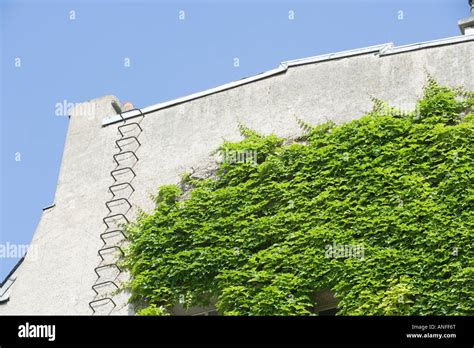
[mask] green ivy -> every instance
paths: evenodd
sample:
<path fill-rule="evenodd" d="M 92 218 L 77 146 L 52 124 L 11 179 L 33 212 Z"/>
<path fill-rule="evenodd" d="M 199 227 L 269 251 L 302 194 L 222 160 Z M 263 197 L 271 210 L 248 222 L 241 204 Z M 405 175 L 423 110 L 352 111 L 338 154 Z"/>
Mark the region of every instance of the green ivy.
<path fill-rule="evenodd" d="M 141 214 L 136 222 L 128 227 L 131 243 L 124 262 L 131 272 L 131 302 L 145 315 L 162 315 L 179 302 L 187 307 L 207 305 L 216 298 L 218 313 L 226 315 L 310 315 L 315 305 L 315 291 L 331 288 L 339 301 L 337 315 L 474 315 L 473 214 L 474 191 L 473 187 L 474 93 L 440 86 L 429 77 L 423 98 L 419 101 L 415 112 L 405 113 L 375 101 L 373 111 L 359 119 L 342 125 L 328 123 L 314 127 L 298 120 L 305 132 L 298 139 L 286 140 L 273 135 L 264 136 L 242 126 L 243 140 L 237 143 L 225 142 L 219 151 L 251 151 L 256 154 L 257 163 L 245 161 L 220 163 L 216 176 L 201 180 L 187 174 L 180 185 L 162 186 L 156 198 L 156 210 L 151 214 Z M 338 245 L 358 247 L 362 254 L 335 256 L 327 251 Z"/>

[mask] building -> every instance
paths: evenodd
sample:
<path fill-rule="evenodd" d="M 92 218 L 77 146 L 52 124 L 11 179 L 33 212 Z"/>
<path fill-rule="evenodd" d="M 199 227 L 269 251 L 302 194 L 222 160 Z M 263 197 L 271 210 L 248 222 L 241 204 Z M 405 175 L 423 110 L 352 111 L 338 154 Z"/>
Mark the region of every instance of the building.
<path fill-rule="evenodd" d="M 0 285 L 0 314 L 134 314 L 127 302 L 129 294 L 115 291 L 128 277 L 117 262 L 125 239 L 121 224 L 133 220 L 139 210 L 152 211 L 154 204 L 151 197 L 160 185 L 178 183 L 183 172 L 204 169 L 211 164 L 210 153 L 218 147 L 224 138 L 231 141 L 240 139 L 238 125 L 242 124 L 265 134 L 274 133 L 280 136 L 291 136 L 300 133 L 297 118 L 312 124 L 318 124 L 330 120 L 340 124 L 359 117 L 372 109 L 371 97 L 382 99 L 404 110 L 413 109 L 429 73 L 443 85 L 462 86 L 474 91 L 474 12 L 471 17 L 458 22 L 463 36 L 397 47 L 390 43 L 364 48 L 285 62 L 273 70 L 185 97 L 139 109 L 128 110 L 113 96 L 106 96 L 77 105 L 70 115 L 70 121 L 54 204 L 45 208 L 31 245 L 35 252 L 27 255 Z M 195 309 L 196 314 L 206 309 Z"/>

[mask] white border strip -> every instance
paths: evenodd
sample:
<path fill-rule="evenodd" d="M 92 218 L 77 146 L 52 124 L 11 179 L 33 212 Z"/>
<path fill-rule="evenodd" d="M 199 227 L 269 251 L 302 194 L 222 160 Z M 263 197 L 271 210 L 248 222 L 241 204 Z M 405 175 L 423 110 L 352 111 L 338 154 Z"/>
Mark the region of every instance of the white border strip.
<path fill-rule="evenodd" d="M 377 52 L 379 56 L 384 56 L 432 47 L 458 43 L 470 41 L 474 41 L 474 35 L 465 35 L 449 38 L 395 47 L 393 43 L 389 43 L 357 49 L 322 55 L 300 59 L 282 62 L 278 68 L 253 76 L 229 83 L 213 88 L 169 101 L 157 104 L 141 109 L 143 114 L 147 114 L 162 109 L 206 96 L 230 89 L 272 76 L 286 72 L 288 68 L 296 66 L 326 61 L 359 55 Z M 122 118 L 118 115 L 109 116 L 103 120 L 102 126 L 106 126 L 123 120 L 139 116 L 142 114 L 137 110 L 130 110 L 132 111 L 122 113 Z"/>

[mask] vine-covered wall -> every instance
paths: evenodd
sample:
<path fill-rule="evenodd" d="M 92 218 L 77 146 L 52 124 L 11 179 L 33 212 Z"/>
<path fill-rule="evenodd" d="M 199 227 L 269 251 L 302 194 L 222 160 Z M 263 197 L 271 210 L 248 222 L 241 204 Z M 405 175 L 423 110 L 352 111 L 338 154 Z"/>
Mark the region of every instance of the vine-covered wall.
<path fill-rule="evenodd" d="M 305 132 L 297 139 L 281 139 L 274 135 L 264 136 L 242 126 L 243 140 L 237 143 L 224 142 L 219 150 L 223 158 L 215 173 L 206 179 L 187 174 L 179 185 L 162 186 L 156 197 L 156 210 L 151 214 L 142 213 L 136 222 L 128 227 L 131 243 L 124 262 L 131 272 L 132 301 L 141 315 L 166 315 L 177 302 L 187 306 L 208 305 L 213 298 L 220 315 L 307 315 L 313 313 L 316 291 L 331 288 L 339 301 L 337 314 L 342 315 L 451 315 L 473 314 L 474 309 L 473 220 L 474 112 L 474 93 L 440 86 L 430 78 L 415 112 L 405 114 L 375 99 L 373 111 L 360 119 L 338 126 L 328 123 L 314 127 L 299 121 Z"/>

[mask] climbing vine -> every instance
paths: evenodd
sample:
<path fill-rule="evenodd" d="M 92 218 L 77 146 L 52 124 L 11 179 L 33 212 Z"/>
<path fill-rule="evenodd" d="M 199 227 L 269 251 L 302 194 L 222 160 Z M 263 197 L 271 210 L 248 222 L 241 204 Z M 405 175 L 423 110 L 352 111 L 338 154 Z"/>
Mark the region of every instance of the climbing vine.
<path fill-rule="evenodd" d="M 156 208 L 152 214 L 142 213 L 136 222 L 128 227 L 131 242 L 125 261 L 131 273 L 131 300 L 142 315 L 166 315 L 175 304 L 180 303 L 186 307 L 207 305 L 214 300 L 221 315 L 311 315 L 316 304 L 314 295 L 318 290 L 331 289 L 338 300 L 337 315 L 459 315 L 474 314 L 473 215 L 474 93 L 443 87 L 429 77 L 423 96 L 414 112 L 403 113 L 375 99 L 373 111 L 357 120 L 340 125 L 330 123 L 314 126 L 299 122 L 304 131 L 299 138 L 288 140 L 272 135 L 264 136 L 241 126 L 243 140 L 236 143 L 224 142 L 219 150 L 221 154 L 244 153 L 252 156 L 233 156 L 233 160 L 223 159 L 213 176 L 206 179 L 184 174 L 181 184 L 161 187 L 155 199 Z"/>

